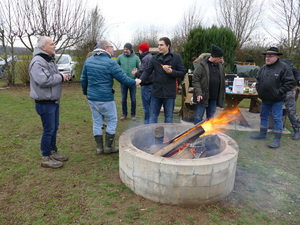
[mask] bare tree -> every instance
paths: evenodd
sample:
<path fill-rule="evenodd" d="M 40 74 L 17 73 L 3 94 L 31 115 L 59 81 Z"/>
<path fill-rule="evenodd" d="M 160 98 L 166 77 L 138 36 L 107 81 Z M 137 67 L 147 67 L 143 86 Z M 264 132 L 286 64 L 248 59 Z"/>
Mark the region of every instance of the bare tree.
<path fill-rule="evenodd" d="M 249 39 L 254 30 L 258 27 L 258 24 L 262 13 L 263 1 L 253 0 L 218 0 L 218 4 L 217 11 L 219 16 L 218 20 L 221 25 L 227 27 L 232 30 L 235 34 L 239 44 L 238 49 L 242 48 L 242 47 Z"/>
<path fill-rule="evenodd" d="M 160 37 L 159 35 L 161 31 L 162 30 L 158 27 L 151 25 L 151 26 L 143 28 L 144 29 L 137 29 L 134 33 L 134 37 L 132 41 L 131 42 L 133 46 L 137 46 L 142 43 L 144 42 L 148 42 L 149 46 L 153 47 L 158 45 L 158 40 Z"/>
<path fill-rule="evenodd" d="M 5 78 L 7 84 L 10 85 L 14 85 L 15 83 L 15 60 L 14 45 L 16 38 L 15 27 L 12 19 L 16 16 L 13 10 L 15 6 L 13 2 L 7 0 L 3 0 L 0 5 L 0 41 L 3 49 L 3 53 L 6 66 L 6 68 L 4 74 L 4 80 Z M 8 63 L 8 55 L 11 55 L 11 60 L 13 60 L 9 63 Z M 7 65 L 10 64 L 9 69 Z M 10 49 L 10 52 L 8 52 L 8 49 Z"/>
<path fill-rule="evenodd" d="M 71 47 L 82 40 L 89 24 L 86 23 L 85 12 L 86 1 L 78 0 L 69 1 L 59 0 L 47 1 L 49 0 L 16 0 L 17 7 L 15 9 L 19 16 L 15 18 L 18 29 L 17 35 L 26 48 L 33 52 L 34 48 L 33 43 L 36 37 L 42 35 L 51 36 L 56 44 L 58 45 L 57 51 L 61 50 L 63 51 L 67 48 Z"/>
<path fill-rule="evenodd" d="M 272 12 L 270 16 L 270 20 L 274 25 L 276 27 L 280 30 L 279 34 L 274 33 L 273 30 L 267 31 L 282 45 L 285 50 L 287 57 L 292 57 L 296 54 L 298 49 L 300 46 L 300 0 L 277 0 L 272 3 L 271 12 Z"/>
<path fill-rule="evenodd" d="M 178 25 L 175 26 L 173 31 L 172 40 L 172 49 L 177 52 L 181 52 L 182 50 L 182 46 L 186 41 L 190 31 L 191 30 L 197 27 L 201 26 L 203 18 L 201 14 L 201 7 L 198 6 L 196 2 L 190 6 L 187 11 L 185 11 Z"/>

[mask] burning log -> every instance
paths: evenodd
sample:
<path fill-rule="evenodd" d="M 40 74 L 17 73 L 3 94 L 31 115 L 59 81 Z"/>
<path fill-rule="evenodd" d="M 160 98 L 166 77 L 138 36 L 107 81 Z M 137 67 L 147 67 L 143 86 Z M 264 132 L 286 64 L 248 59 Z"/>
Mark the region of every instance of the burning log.
<path fill-rule="evenodd" d="M 190 132 L 186 133 L 187 131 L 182 134 L 178 136 L 176 136 L 180 138 L 173 139 L 169 142 L 171 143 L 169 144 L 160 150 L 153 154 L 161 157 L 162 156 L 174 149 L 181 147 L 187 143 L 187 141 L 196 139 L 204 133 L 205 133 L 205 130 L 200 126 L 196 126 L 192 128 L 194 129 L 189 129 Z"/>

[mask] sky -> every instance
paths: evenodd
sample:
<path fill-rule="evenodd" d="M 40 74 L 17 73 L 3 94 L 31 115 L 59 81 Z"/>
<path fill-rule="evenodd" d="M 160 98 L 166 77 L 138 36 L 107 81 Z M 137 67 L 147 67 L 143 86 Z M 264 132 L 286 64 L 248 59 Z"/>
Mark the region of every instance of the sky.
<path fill-rule="evenodd" d="M 172 30 L 177 25 L 184 14 L 188 12 L 189 8 L 196 2 L 201 9 L 202 14 L 204 18 L 205 25 L 212 25 L 213 21 L 206 18 L 215 18 L 215 0 L 185 0 L 181 1 L 171 0 L 151 0 L 147 1 L 139 0 L 87 0 L 89 7 L 94 8 L 97 4 L 101 10 L 102 15 L 104 15 L 108 28 L 105 36 L 114 43 L 122 48 L 125 43 L 131 41 L 137 29 L 144 30 L 143 28 L 148 28 L 152 25 L 162 30 L 162 36 L 170 36 Z"/>

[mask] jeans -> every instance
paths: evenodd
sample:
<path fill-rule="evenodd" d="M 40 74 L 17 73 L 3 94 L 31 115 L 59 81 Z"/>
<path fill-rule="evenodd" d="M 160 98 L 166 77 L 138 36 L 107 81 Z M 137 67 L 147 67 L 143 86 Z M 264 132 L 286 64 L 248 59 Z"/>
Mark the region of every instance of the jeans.
<path fill-rule="evenodd" d="M 274 131 L 281 132 L 283 131 L 283 123 L 282 119 L 283 109 L 282 109 L 284 102 L 278 102 L 270 104 L 265 103 L 267 102 L 262 101 L 260 117 L 261 119 L 260 126 L 263 127 L 268 127 L 269 125 L 269 116 L 271 112 L 273 117 L 274 123 Z"/>
<path fill-rule="evenodd" d="M 206 108 L 205 106 L 201 104 L 197 104 L 196 107 L 196 111 L 194 120 L 194 124 L 196 124 L 202 121 L 203 120 L 203 116 L 206 109 L 206 118 L 209 119 L 214 116 L 214 115 L 216 112 L 217 100 L 208 100 L 208 105 Z"/>
<path fill-rule="evenodd" d="M 42 156 L 50 156 L 51 154 L 51 150 L 57 150 L 56 141 L 57 131 L 59 127 L 59 116 L 60 108 L 59 104 L 42 104 L 36 103 L 35 106 L 36 111 L 40 116 L 42 123 L 43 127 L 43 131 L 41 141 L 40 148 L 42 152 Z"/>
<path fill-rule="evenodd" d="M 92 114 L 93 124 L 93 135 L 95 136 L 104 134 L 103 133 L 102 128 L 103 124 L 103 120 L 106 118 L 107 119 L 107 123 L 106 132 L 110 134 L 115 134 L 117 125 L 117 112 L 115 102 L 113 101 L 106 102 L 94 101 L 89 100 L 88 103 L 89 103 Z"/>
<path fill-rule="evenodd" d="M 122 103 L 122 113 L 125 117 L 126 116 L 128 115 L 127 104 L 127 99 L 128 89 L 130 93 L 131 105 L 131 116 L 135 116 L 136 114 L 136 86 L 131 86 L 131 87 L 121 84 Z"/>
<path fill-rule="evenodd" d="M 160 113 L 161 106 L 163 106 L 164 110 L 164 114 L 165 118 L 164 122 L 167 123 L 173 123 L 173 114 L 175 102 L 175 98 L 158 98 L 153 96 L 151 97 L 150 114 L 150 123 L 157 123 L 158 121 L 158 117 Z"/>
<path fill-rule="evenodd" d="M 150 109 L 151 99 L 152 85 L 148 85 L 150 86 L 143 86 L 141 87 L 141 91 L 142 103 L 144 111 L 144 124 L 149 124 L 150 120 Z"/>

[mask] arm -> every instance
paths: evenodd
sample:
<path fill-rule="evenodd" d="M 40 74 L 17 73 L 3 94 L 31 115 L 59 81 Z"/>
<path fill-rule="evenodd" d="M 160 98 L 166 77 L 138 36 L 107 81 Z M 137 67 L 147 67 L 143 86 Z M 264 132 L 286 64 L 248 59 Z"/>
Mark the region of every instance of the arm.
<path fill-rule="evenodd" d="M 84 95 L 87 95 L 88 79 L 87 80 L 86 66 L 84 65 L 81 76 L 80 81 L 82 89 Z"/>

